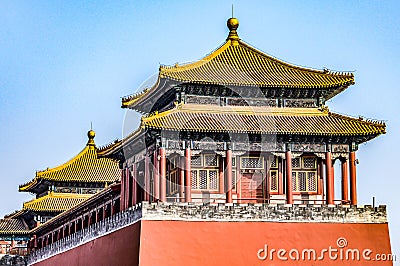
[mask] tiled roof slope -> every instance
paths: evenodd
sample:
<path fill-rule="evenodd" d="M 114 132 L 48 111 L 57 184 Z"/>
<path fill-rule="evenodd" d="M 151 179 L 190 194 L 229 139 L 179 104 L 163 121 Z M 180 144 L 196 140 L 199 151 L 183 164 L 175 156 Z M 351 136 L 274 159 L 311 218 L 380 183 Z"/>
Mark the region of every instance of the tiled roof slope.
<path fill-rule="evenodd" d="M 205 132 L 231 132 L 271 134 L 290 134 L 313 135 L 349 136 L 353 135 L 376 135 L 385 133 L 385 125 L 383 122 L 369 121 L 337 114 L 331 112 L 326 108 L 322 109 L 314 108 L 271 108 L 249 107 L 219 107 L 215 106 L 183 104 L 174 109 L 142 118 L 142 127 L 169 130 L 179 130 Z"/>
<path fill-rule="evenodd" d="M 352 73 L 336 73 L 324 70 L 316 70 L 295 66 L 277 59 L 260 51 L 241 41 L 238 41 L 238 45 L 232 45 L 228 40 L 219 48 L 204 58 L 197 62 L 183 65 L 167 66 L 160 67 L 160 78 L 168 78 L 183 82 L 204 83 L 209 84 L 267 87 L 298 88 L 327 88 L 341 86 L 347 86 L 354 83 L 354 77 Z"/>
<path fill-rule="evenodd" d="M 0 219 L 0 235 L 19 234 L 27 234 L 29 230 L 29 229 L 24 222 L 20 219 Z"/>
<path fill-rule="evenodd" d="M 170 66 L 160 66 L 158 81 L 151 89 L 147 88 L 138 94 L 130 95 L 122 99 L 122 108 L 130 107 L 155 92 L 160 84 L 160 79 L 167 79 L 184 83 L 211 84 L 230 86 L 269 87 L 275 88 L 328 89 L 335 89 L 325 97 L 329 99 L 345 89 L 350 85 L 354 84 L 354 77 L 353 73 L 345 72 L 333 72 L 326 69 L 320 70 L 297 66 L 280 60 L 261 51 L 240 40 L 236 32 L 236 28 L 234 29 L 228 24 L 230 31 L 228 39 L 218 48 L 200 60 L 195 62 L 181 65 L 177 64 Z"/>
<path fill-rule="evenodd" d="M 94 144 L 93 139 L 89 139 L 87 146 L 76 156 L 69 161 L 57 167 L 37 172 L 35 178 L 31 181 L 19 187 L 19 191 L 28 191 L 41 180 L 68 182 L 99 182 L 110 183 L 120 179 L 120 170 L 117 162 L 108 158 L 98 158 L 97 153 L 97 149 Z"/>
<path fill-rule="evenodd" d="M 94 195 L 92 194 L 87 194 L 65 193 L 56 193 L 50 192 L 48 195 L 23 203 L 23 210 L 39 211 L 56 212 L 60 212 L 68 210 L 82 202 L 87 199 Z"/>

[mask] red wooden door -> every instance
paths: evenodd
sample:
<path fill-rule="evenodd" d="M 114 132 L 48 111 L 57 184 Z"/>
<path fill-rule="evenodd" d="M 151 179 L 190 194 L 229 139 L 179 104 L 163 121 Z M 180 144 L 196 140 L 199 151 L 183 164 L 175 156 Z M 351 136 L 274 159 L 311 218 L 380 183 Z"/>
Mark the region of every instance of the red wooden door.
<path fill-rule="evenodd" d="M 262 174 L 242 174 L 241 181 L 241 196 L 242 202 L 257 202 L 262 203 L 264 198 L 264 194 L 263 185 L 264 185 L 263 178 Z"/>

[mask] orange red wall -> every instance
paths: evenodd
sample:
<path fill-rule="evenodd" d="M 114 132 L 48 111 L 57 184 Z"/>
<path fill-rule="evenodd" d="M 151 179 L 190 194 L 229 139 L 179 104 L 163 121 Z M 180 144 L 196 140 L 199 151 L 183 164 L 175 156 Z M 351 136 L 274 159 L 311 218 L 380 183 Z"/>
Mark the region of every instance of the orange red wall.
<path fill-rule="evenodd" d="M 258 222 L 168 221 L 148 221 L 144 220 L 64 253 L 50 258 L 34 265 L 160 265 L 164 266 L 173 265 L 346 265 L 392 265 L 392 261 L 376 261 L 376 254 L 391 254 L 388 228 L 388 224 L 357 224 L 270 222 Z M 316 260 L 312 254 L 309 260 L 307 251 L 303 260 L 301 253 L 311 249 L 316 250 Z M 351 258 L 354 250 L 359 250 L 360 260 Z M 296 249 L 300 258 L 296 260 Z M 366 249 L 366 256 L 367 260 L 362 256 Z M 332 258 L 328 257 L 331 251 Z M 275 250 L 271 255 L 271 249 Z"/>
<path fill-rule="evenodd" d="M 61 266 L 75 266 L 82 265 L 111 266 L 138 265 L 139 255 L 140 222 L 139 222 L 99 238 L 60 254 L 56 255 L 33 265 L 52 266 L 56 265 Z"/>

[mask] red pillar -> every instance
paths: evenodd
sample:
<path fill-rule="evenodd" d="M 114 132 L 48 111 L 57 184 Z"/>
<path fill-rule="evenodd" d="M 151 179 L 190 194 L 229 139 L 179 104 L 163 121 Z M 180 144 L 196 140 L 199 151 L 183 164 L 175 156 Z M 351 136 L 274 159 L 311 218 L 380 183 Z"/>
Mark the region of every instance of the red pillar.
<path fill-rule="evenodd" d="M 293 204 L 293 197 L 292 178 L 292 156 L 291 151 L 286 151 L 285 155 L 286 159 L 286 198 L 287 204 Z"/>
<path fill-rule="evenodd" d="M 351 204 L 353 205 L 357 205 L 357 198 L 356 179 L 356 158 L 354 150 L 352 153 L 351 151 L 349 156 L 350 166 L 350 192 Z"/>
<path fill-rule="evenodd" d="M 227 149 L 226 152 L 226 203 L 230 203 L 234 202 L 232 200 L 232 151 L 229 149 Z"/>
<path fill-rule="evenodd" d="M 178 184 L 180 202 L 185 202 L 184 194 L 185 184 L 185 176 L 184 172 L 185 162 L 184 157 L 180 156 L 182 157 L 179 157 L 179 168 L 178 172 L 179 176 L 179 186 Z"/>
<path fill-rule="evenodd" d="M 278 193 L 279 195 L 283 195 L 284 194 L 283 185 L 284 184 L 283 181 L 283 173 L 282 158 L 278 157 L 277 160 L 278 158 Z"/>
<path fill-rule="evenodd" d="M 121 170 L 121 184 L 120 201 L 120 210 L 123 211 L 125 210 L 125 200 L 124 202 L 125 196 L 125 177 L 126 173 L 125 168 L 122 172 Z"/>
<path fill-rule="evenodd" d="M 219 193 L 222 194 L 224 193 L 224 175 L 225 177 L 224 168 L 224 158 L 221 156 L 219 156 Z"/>
<path fill-rule="evenodd" d="M 137 188 L 137 177 L 136 164 L 135 162 L 132 166 L 132 171 L 128 174 L 130 174 L 130 178 L 131 182 L 130 181 L 131 186 L 130 193 L 131 200 L 130 201 L 131 205 L 129 206 L 133 206 L 137 204 L 138 203 L 137 200 L 138 189 Z"/>
<path fill-rule="evenodd" d="M 160 184 L 159 180 L 160 176 L 159 169 L 160 168 L 158 155 L 158 151 L 156 149 L 154 152 L 154 196 L 155 200 L 158 200 L 160 197 L 160 193 L 159 184 Z"/>
<path fill-rule="evenodd" d="M 160 150 L 160 199 L 162 202 L 166 202 L 167 201 L 166 196 L 166 151 L 164 147 L 160 147 L 159 152 Z"/>
<path fill-rule="evenodd" d="M 125 179 L 125 184 L 126 182 L 125 189 L 125 208 L 129 208 L 131 204 L 130 197 L 131 199 L 132 185 L 132 181 L 129 168 L 126 168 L 125 171 L 126 172 Z"/>
<path fill-rule="evenodd" d="M 191 150 L 188 146 L 185 150 L 185 202 L 190 202 L 192 201 L 191 194 Z"/>
<path fill-rule="evenodd" d="M 150 159 L 146 154 L 145 158 L 144 167 L 145 167 L 144 172 L 144 188 L 143 186 L 144 192 L 144 201 L 150 201 L 150 182 L 149 165 L 149 159 Z"/>
<path fill-rule="evenodd" d="M 329 204 L 334 204 L 334 175 L 332 161 L 331 152 L 327 152 L 325 153 L 326 167 L 326 203 Z"/>
<path fill-rule="evenodd" d="M 341 160 L 341 170 L 342 178 L 341 182 L 342 190 L 342 200 L 345 202 L 347 202 L 349 198 L 348 197 L 348 162 L 346 158 L 345 158 Z"/>

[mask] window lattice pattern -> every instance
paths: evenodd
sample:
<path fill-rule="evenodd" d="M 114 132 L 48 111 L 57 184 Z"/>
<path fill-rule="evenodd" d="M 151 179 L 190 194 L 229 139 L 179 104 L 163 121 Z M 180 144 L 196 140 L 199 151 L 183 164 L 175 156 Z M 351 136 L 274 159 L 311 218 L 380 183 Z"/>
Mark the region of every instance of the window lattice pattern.
<path fill-rule="evenodd" d="M 236 157 L 233 156 L 232 159 L 232 166 L 236 166 Z"/>
<path fill-rule="evenodd" d="M 277 171 L 270 171 L 270 191 L 274 191 L 272 192 L 278 191 L 278 176 Z"/>
<path fill-rule="evenodd" d="M 311 169 L 315 168 L 316 158 L 312 157 L 304 157 L 303 160 L 303 164 L 304 168 L 311 168 Z"/>
<path fill-rule="evenodd" d="M 218 188 L 218 175 L 217 171 L 209 171 L 210 185 L 210 189 L 215 190 L 219 189 Z"/>
<path fill-rule="evenodd" d="M 317 192 L 317 176 L 315 171 L 294 171 L 292 174 L 292 185 L 293 191 L 298 192 Z"/>
<path fill-rule="evenodd" d="M 215 166 L 219 165 L 217 163 L 217 156 L 215 155 L 205 155 L 205 166 Z"/>
<path fill-rule="evenodd" d="M 270 163 L 270 167 L 273 168 L 277 168 L 277 157 L 274 156 Z"/>
<path fill-rule="evenodd" d="M 194 166 L 199 166 L 203 165 L 201 163 L 201 156 L 192 156 L 191 159 L 191 165 Z"/>
<path fill-rule="evenodd" d="M 209 170 L 204 170 L 198 169 L 200 170 L 193 170 L 191 171 L 192 175 L 191 182 L 192 180 L 191 188 L 193 189 L 208 190 L 218 190 L 219 186 L 219 177 L 218 170 L 213 170 L 207 169 Z"/>
<path fill-rule="evenodd" d="M 297 177 L 296 172 L 292 172 L 292 189 L 293 191 L 297 191 Z"/>
<path fill-rule="evenodd" d="M 234 189 L 235 191 L 236 187 L 237 180 L 236 175 L 236 171 L 232 171 L 232 189 Z"/>
<path fill-rule="evenodd" d="M 177 192 L 178 190 L 178 185 L 177 172 L 175 171 L 170 174 L 170 182 L 167 183 L 167 184 L 169 187 L 169 194 L 172 194 Z"/>
<path fill-rule="evenodd" d="M 292 167 L 295 168 L 300 168 L 301 166 L 300 162 L 300 158 L 292 158 Z"/>
<path fill-rule="evenodd" d="M 262 158 L 250 157 L 243 157 L 245 158 L 241 158 L 241 168 L 244 169 L 259 169 L 263 168 L 263 162 Z"/>
<path fill-rule="evenodd" d="M 199 189 L 207 189 L 207 171 L 205 170 L 200 170 L 199 173 L 200 171 L 199 177 L 200 175 Z"/>
<path fill-rule="evenodd" d="M 197 180 L 198 182 L 198 171 L 194 170 L 192 170 L 191 173 L 191 188 L 193 189 L 197 189 L 198 184 Z"/>
<path fill-rule="evenodd" d="M 308 185 L 308 190 L 311 191 L 317 191 L 317 185 L 316 183 L 317 181 L 315 172 L 309 172 L 307 177 Z"/>
<path fill-rule="evenodd" d="M 299 191 L 306 191 L 307 189 L 306 176 L 306 172 L 298 172 L 298 179 L 299 187 Z"/>

